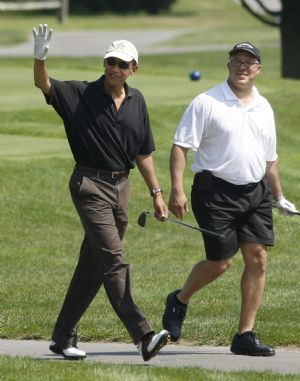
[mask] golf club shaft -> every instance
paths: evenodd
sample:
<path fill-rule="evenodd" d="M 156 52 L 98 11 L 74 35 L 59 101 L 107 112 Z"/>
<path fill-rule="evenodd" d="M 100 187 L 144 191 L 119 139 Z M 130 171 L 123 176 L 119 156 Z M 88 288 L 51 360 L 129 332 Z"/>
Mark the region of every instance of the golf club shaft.
<path fill-rule="evenodd" d="M 170 218 L 166 218 L 167 221 L 174 222 L 174 223 L 188 227 L 192 229 L 200 231 L 209 235 L 214 236 L 220 238 L 224 238 L 224 235 L 222 234 L 216 233 L 209 230 L 185 223 L 181 221 Z M 149 211 L 145 211 L 145 213 L 150 214 L 154 216 L 156 215 L 154 213 Z"/>

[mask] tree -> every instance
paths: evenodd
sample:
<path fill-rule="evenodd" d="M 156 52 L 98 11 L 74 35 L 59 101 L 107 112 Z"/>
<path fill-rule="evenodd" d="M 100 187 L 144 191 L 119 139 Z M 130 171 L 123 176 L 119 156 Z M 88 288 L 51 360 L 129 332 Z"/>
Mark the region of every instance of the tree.
<path fill-rule="evenodd" d="M 300 79 L 300 4 L 300 0 L 278 0 L 279 5 L 279 9 L 275 10 L 271 8 L 271 0 L 240 0 L 245 9 L 260 20 L 272 26 L 279 27 L 281 35 L 281 73 L 283 78 L 289 78 Z"/>
<path fill-rule="evenodd" d="M 157 14 L 169 10 L 170 6 L 177 0 L 111 0 L 70 0 L 70 7 L 71 13 L 82 12 L 94 12 L 112 12 L 119 13 L 123 14 L 131 12 L 136 12 L 145 11 L 150 14 Z"/>

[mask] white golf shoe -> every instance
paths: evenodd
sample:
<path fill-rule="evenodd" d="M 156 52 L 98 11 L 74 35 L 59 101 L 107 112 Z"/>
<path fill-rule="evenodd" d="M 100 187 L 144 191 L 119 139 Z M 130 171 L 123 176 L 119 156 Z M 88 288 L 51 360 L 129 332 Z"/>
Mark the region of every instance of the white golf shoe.
<path fill-rule="evenodd" d="M 162 330 L 162 331 L 156 334 L 150 334 L 148 335 L 144 338 L 137 344 L 137 348 L 139 353 L 143 358 L 144 361 L 147 361 L 154 357 L 159 351 L 159 350 L 167 344 L 169 339 L 169 332 L 166 330 Z"/>
<path fill-rule="evenodd" d="M 82 350 L 81 350 L 76 347 L 72 346 L 67 348 L 63 348 L 54 341 L 51 341 L 49 348 L 53 353 L 62 355 L 65 359 L 70 360 L 78 360 L 83 359 L 86 357 L 86 353 Z"/>

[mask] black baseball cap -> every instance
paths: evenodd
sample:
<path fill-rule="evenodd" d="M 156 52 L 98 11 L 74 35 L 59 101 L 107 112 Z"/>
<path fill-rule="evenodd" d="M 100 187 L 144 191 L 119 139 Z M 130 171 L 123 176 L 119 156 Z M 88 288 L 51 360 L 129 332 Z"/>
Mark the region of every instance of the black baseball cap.
<path fill-rule="evenodd" d="M 250 53 L 257 58 L 258 61 L 261 62 L 261 54 L 258 48 L 255 47 L 252 43 L 248 42 L 242 42 L 237 44 L 236 44 L 229 53 L 230 57 L 239 51 L 245 51 Z"/>

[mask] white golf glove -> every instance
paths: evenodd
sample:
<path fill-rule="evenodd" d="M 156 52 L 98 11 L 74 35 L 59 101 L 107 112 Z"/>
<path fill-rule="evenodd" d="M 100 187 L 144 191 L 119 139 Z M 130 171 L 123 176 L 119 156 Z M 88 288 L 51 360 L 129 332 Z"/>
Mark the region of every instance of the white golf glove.
<path fill-rule="evenodd" d="M 47 53 L 49 49 L 49 43 L 52 36 L 52 29 L 49 29 L 47 24 L 41 24 L 40 23 L 38 32 L 34 27 L 32 30 L 34 38 L 34 58 L 38 59 L 39 60 L 45 60 L 46 58 Z"/>
<path fill-rule="evenodd" d="M 289 201 L 282 195 L 278 199 L 274 201 L 274 206 L 279 209 L 279 212 L 284 215 L 290 215 L 299 214 L 299 212 L 296 208 L 294 204 Z"/>

